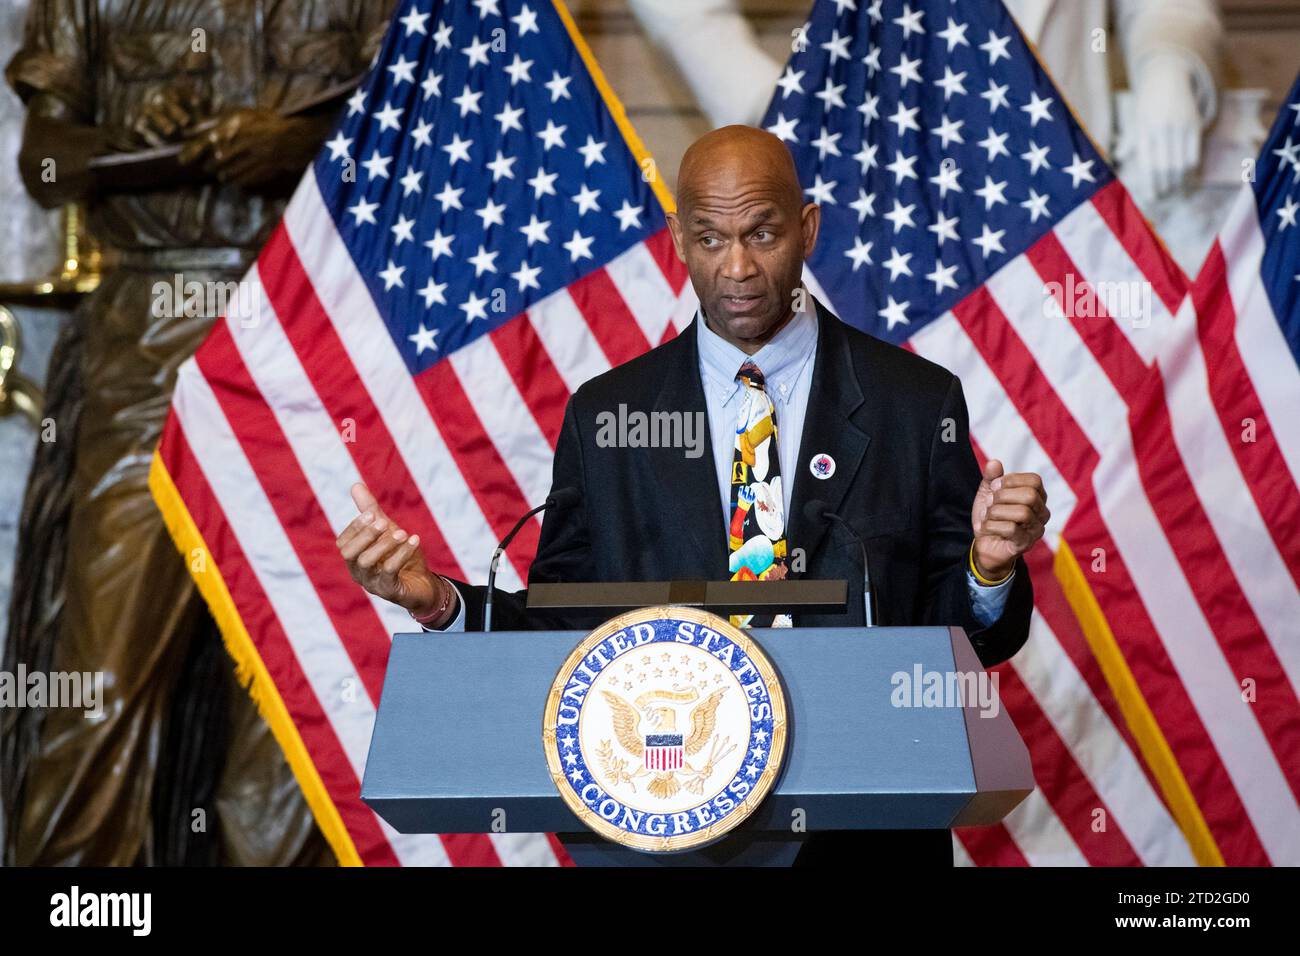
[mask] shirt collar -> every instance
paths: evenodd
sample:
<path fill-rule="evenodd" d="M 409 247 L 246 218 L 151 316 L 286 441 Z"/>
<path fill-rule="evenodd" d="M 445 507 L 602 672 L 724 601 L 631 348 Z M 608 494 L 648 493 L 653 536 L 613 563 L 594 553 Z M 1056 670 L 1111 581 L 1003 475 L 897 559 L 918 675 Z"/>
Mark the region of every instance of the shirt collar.
<path fill-rule="evenodd" d="M 761 371 L 769 389 L 783 395 L 792 387 L 800 372 L 815 350 L 817 342 L 818 318 L 811 309 L 801 310 L 767 343 L 751 357 L 707 328 L 701 308 L 696 321 L 701 371 L 705 387 L 716 391 L 728 398 L 737 390 L 736 374 L 747 359 L 753 361 Z"/>

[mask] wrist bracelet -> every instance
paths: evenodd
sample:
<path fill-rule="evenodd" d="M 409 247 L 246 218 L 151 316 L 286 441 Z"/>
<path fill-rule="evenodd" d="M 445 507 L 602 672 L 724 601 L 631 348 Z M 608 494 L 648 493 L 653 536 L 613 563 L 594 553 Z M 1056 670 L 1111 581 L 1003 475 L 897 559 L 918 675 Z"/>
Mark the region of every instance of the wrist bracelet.
<path fill-rule="evenodd" d="M 451 585 L 439 576 L 436 576 L 443 589 L 443 596 L 437 607 L 431 612 L 424 616 L 418 616 L 412 611 L 408 611 L 411 617 L 423 627 L 430 626 L 433 622 L 438 620 L 446 614 L 455 600 L 455 590 Z"/>
<path fill-rule="evenodd" d="M 1014 573 L 1014 563 L 1012 570 L 1006 574 L 1003 578 L 995 581 L 987 578 L 979 571 L 974 559 L 974 541 L 972 541 L 969 553 L 969 568 L 979 584 L 990 587 L 1001 585 L 1011 578 Z"/>

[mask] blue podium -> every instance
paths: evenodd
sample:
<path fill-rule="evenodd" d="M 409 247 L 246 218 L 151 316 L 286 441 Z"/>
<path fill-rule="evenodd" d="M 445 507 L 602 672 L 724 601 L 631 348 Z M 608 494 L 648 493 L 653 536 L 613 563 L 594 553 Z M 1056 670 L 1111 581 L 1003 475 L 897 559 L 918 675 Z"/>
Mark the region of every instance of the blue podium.
<path fill-rule="evenodd" d="M 956 627 L 755 629 L 752 634 L 778 671 L 785 691 L 791 726 L 784 766 L 773 792 L 742 826 L 714 846 L 678 854 L 648 854 L 622 848 L 586 831 L 559 796 L 549 776 L 542 745 L 542 709 L 557 670 L 585 632 L 420 633 L 395 635 L 362 785 L 361 798 L 397 831 L 408 833 L 557 832 L 579 865 L 786 865 L 793 859 L 805 831 L 945 828 L 996 823 L 1034 789 L 1028 751 L 1001 705 L 982 706 L 973 694 L 941 693 L 985 673 L 963 632 Z"/>

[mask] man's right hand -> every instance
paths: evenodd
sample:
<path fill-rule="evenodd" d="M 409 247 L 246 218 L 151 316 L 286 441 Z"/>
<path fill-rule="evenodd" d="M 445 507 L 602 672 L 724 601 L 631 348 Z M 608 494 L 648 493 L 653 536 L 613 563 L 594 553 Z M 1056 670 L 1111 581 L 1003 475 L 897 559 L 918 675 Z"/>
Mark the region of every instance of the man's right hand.
<path fill-rule="evenodd" d="M 345 528 L 335 542 L 346 562 L 352 578 L 368 592 L 403 607 L 418 618 L 426 617 L 443 602 L 450 584 L 428 569 L 419 546 L 419 535 L 409 535 L 385 514 L 364 484 L 358 483 L 351 487 L 352 497 L 360 513 Z M 450 621 L 456 613 L 456 604 L 453 600 L 445 617 Z M 431 627 L 446 625 L 447 620 L 428 622 Z"/>

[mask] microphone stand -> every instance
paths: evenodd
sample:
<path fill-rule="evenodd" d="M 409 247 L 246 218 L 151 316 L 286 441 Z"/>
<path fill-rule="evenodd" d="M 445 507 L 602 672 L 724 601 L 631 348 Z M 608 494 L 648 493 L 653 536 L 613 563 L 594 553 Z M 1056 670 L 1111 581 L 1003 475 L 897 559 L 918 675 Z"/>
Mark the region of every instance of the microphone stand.
<path fill-rule="evenodd" d="M 876 618 L 874 610 L 873 590 L 870 577 L 867 552 L 864 540 L 843 517 L 827 507 L 824 501 L 814 499 L 805 505 L 804 512 L 809 519 L 829 521 L 843 528 L 859 545 L 863 570 L 863 606 L 865 627 L 876 627 Z"/>
<path fill-rule="evenodd" d="M 530 510 L 520 517 L 511 530 L 499 544 L 493 553 L 490 564 L 484 603 L 483 632 L 490 632 L 495 588 L 495 581 L 500 561 L 506 550 L 527 521 L 539 513 L 555 507 L 572 507 L 581 497 L 573 487 L 565 487 L 553 493 L 540 505 Z"/>

